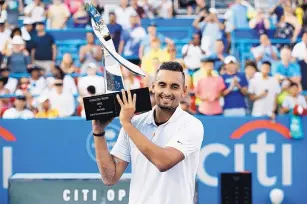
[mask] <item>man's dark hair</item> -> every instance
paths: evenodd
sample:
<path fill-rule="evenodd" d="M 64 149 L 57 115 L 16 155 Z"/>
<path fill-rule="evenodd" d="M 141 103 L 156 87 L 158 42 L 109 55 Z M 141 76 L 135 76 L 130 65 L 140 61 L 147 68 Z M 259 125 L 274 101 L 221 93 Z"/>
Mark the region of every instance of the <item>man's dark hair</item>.
<path fill-rule="evenodd" d="M 265 64 L 270 66 L 271 68 L 272 65 L 270 61 L 263 61 L 262 65 L 264 65 Z"/>
<path fill-rule="evenodd" d="M 87 92 L 88 90 L 89 94 L 94 95 L 96 94 L 96 88 L 92 85 L 91 85 L 87 87 Z"/>
<path fill-rule="evenodd" d="M 250 61 L 246 61 L 245 66 L 245 68 L 249 66 L 255 68 L 256 71 L 258 71 L 257 65 L 254 61 L 248 60 Z"/>
<path fill-rule="evenodd" d="M 156 75 L 158 74 L 160 70 L 166 70 L 170 71 L 179 72 L 182 74 L 183 78 L 184 85 L 185 83 L 185 73 L 183 71 L 183 67 L 177 62 L 164 62 L 164 64 L 163 62 L 158 70 L 157 69 Z"/>

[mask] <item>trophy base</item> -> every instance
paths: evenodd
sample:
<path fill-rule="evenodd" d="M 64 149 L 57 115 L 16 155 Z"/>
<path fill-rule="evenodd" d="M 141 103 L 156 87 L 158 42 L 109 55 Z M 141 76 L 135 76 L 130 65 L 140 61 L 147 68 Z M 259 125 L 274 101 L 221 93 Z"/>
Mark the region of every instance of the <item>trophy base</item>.
<path fill-rule="evenodd" d="M 121 107 L 120 106 L 117 100 L 116 96 L 118 93 L 121 98 L 122 98 L 122 94 L 119 90 L 118 92 L 88 97 L 84 97 L 83 99 L 85 112 L 86 116 L 86 120 L 109 120 L 110 118 L 117 117 L 119 116 Z M 150 97 L 149 90 L 148 88 L 139 88 L 141 89 L 137 89 L 131 90 L 131 95 L 135 94 L 137 95 L 136 106 L 136 112 L 134 113 L 140 113 L 149 111 L 152 109 Z"/>

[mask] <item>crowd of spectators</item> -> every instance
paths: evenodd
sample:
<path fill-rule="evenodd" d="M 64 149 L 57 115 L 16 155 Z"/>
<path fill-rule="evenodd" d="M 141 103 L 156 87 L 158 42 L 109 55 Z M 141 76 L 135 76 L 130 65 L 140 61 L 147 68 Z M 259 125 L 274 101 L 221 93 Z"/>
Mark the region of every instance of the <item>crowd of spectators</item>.
<path fill-rule="evenodd" d="M 307 55 L 306 0 L 294 2 L 287 0 L 276 1 L 276 5 L 267 11 L 254 9 L 248 2 L 241 0 L 234 0 L 221 19 L 216 8 L 208 8 L 204 0 L 188 1 L 181 1 L 187 8 L 187 15 L 196 15 L 192 25 L 195 30 L 190 42 L 182 47 L 179 52 L 176 47 L 176 41 L 158 32 L 154 19 L 145 29 L 140 24 L 142 18 L 173 18 L 175 5 L 169 0 L 152 1 L 148 0 L 120 0 L 120 4 L 108 13 L 108 26 L 118 53 L 124 56 L 132 56 L 131 61 L 139 65 L 148 75 L 143 79 L 122 68 L 125 87 L 130 89 L 151 86 L 156 72 L 162 62 L 171 61 L 178 61 L 185 69 L 188 94 L 181 104 L 182 108 L 193 114 L 236 116 L 252 115 L 256 117 L 267 116 L 274 118 L 276 114 L 287 114 L 297 105 L 307 109 Z M 86 43 L 78 51 L 78 64 L 73 58 L 71 53 L 65 53 L 61 58 L 61 63 L 56 63 L 58 51 L 54 38 L 47 29 L 65 29 L 69 19 L 73 19 L 75 28 L 84 28 L 89 26 L 89 18 L 81 0 L 55 0 L 51 2 L 14 0 L 0 1 L 0 96 L 7 96 L 0 98 L 0 118 L 46 118 L 80 116 L 85 117 L 82 99 L 84 96 L 104 94 L 103 53 L 100 45 L 96 44 L 95 35 L 91 32 L 86 33 Z M 237 58 L 230 53 L 231 31 L 240 28 L 255 29 L 259 34 L 259 44 L 250 50 L 251 58 L 242 69 Z M 273 45 L 267 33 L 270 28 L 276 28 L 275 38 L 288 39 L 290 43 Z M 102 14 L 105 10 L 103 1 L 92 1 Z M 18 27 L 18 18 L 23 15 L 23 26 Z M 177 58 L 180 52 L 182 57 Z"/>

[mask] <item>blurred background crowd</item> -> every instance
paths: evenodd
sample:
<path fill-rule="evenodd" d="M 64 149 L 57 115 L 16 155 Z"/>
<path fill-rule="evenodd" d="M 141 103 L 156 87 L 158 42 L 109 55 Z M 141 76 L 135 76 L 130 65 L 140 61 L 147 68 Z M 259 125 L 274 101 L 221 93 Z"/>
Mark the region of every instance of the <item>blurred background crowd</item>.
<path fill-rule="evenodd" d="M 164 61 L 177 61 L 182 65 L 186 74 L 187 96 L 181 103 L 181 107 L 192 114 L 208 115 L 242 116 L 251 115 L 256 117 L 267 116 L 273 118 L 278 114 L 287 114 L 297 106 L 307 109 L 307 15 L 306 11 L 307 0 L 284 0 L 254 1 L 232 0 L 228 1 L 184 0 L 92 0 L 98 11 L 103 15 L 111 34 L 118 53 L 141 67 L 148 75 L 142 79 L 122 67 L 125 88 L 134 89 L 151 85 L 156 71 Z M 104 94 L 104 78 L 103 51 L 91 29 L 90 21 L 83 5 L 83 0 L 0 0 L 0 118 L 49 118 L 78 116 L 85 117 L 82 98 L 86 96 Z M 162 19 L 166 22 L 175 19 L 192 19 L 190 26 L 193 31 L 184 43 L 167 35 L 156 22 Z M 233 45 L 234 35 L 238 29 L 244 29 L 248 32 L 257 33 L 252 45 L 245 53 L 244 58 L 238 55 L 238 48 Z M 56 30 L 75 32 L 86 31 L 77 47 L 72 45 L 71 39 L 67 35 L 67 42 L 58 43 L 52 32 Z M 145 26 L 141 23 L 145 20 L 150 22 Z M 69 48 L 69 52 L 63 52 L 64 48 Z M 156 104 L 152 97 L 152 105 Z"/>

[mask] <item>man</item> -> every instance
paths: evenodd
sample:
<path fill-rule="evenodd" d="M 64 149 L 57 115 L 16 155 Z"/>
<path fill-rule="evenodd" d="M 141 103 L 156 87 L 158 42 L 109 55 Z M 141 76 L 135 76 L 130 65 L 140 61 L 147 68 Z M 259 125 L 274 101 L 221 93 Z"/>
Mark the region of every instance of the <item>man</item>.
<path fill-rule="evenodd" d="M 214 53 L 215 51 L 215 41 L 219 39 L 222 39 L 222 31 L 224 28 L 224 24 L 221 23 L 218 19 L 217 14 L 217 10 L 213 8 L 210 8 L 210 12 L 208 16 L 205 17 L 205 14 L 203 10 L 203 16 L 194 20 L 193 25 L 197 30 L 200 30 L 202 38 L 201 41 L 201 47 L 206 53 L 206 55 L 210 55 Z"/>
<path fill-rule="evenodd" d="M 151 22 L 147 29 L 147 33 L 148 32 L 141 43 L 139 51 L 139 55 L 140 59 L 146 54 L 150 51 L 151 45 L 151 41 L 154 39 L 158 38 L 162 44 L 171 44 L 175 43 L 171 39 L 166 37 L 161 33 L 157 32 L 157 25 L 153 22 Z"/>
<path fill-rule="evenodd" d="M 116 51 L 118 51 L 118 49 L 120 41 L 120 37 L 123 30 L 121 25 L 117 23 L 116 18 L 116 14 L 114 12 L 110 12 L 109 15 L 109 24 L 107 26 L 110 32 L 110 34 L 112 37 L 112 38 L 114 45 Z"/>
<path fill-rule="evenodd" d="M 214 70 L 218 71 L 224 64 L 224 62 L 225 58 L 229 55 L 226 53 L 225 52 L 224 47 L 225 49 L 223 41 L 221 39 L 217 39 L 219 40 L 216 40 L 215 45 L 215 53 L 214 53 L 210 56 L 213 60 L 214 58 Z"/>
<path fill-rule="evenodd" d="M 290 85 L 289 90 L 288 88 L 289 95 L 285 97 L 284 102 L 283 100 L 282 106 L 280 110 L 280 113 L 285 114 L 283 113 L 287 113 L 290 111 L 296 107 L 294 106 L 300 106 L 305 109 L 307 109 L 307 105 L 306 100 L 303 95 L 301 95 L 299 90 L 299 86 L 297 83 L 293 82 Z"/>
<path fill-rule="evenodd" d="M 170 203 L 187 203 L 192 204 L 194 195 L 195 185 L 195 178 L 199 162 L 199 155 L 204 133 L 203 127 L 201 122 L 181 109 L 179 105 L 187 91 L 185 84 L 183 69 L 179 63 L 173 62 L 168 62 L 162 64 L 157 73 L 152 88 L 157 105 L 150 111 L 134 117 L 136 96 L 132 96 L 128 90 L 128 100 L 124 92 L 123 99 L 117 98 L 121 106 L 121 112 L 119 117 L 122 128 L 116 143 L 110 155 L 107 149 L 106 140 L 104 136 L 104 130 L 110 121 L 101 123 L 94 121 L 92 125 L 96 151 L 96 157 L 98 165 L 104 184 L 108 185 L 112 185 L 118 182 L 129 162 L 131 162 L 133 171 L 131 180 L 130 189 L 129 203 L 135 204 L 148 203 L 157 203 L 161 204 Z"/>
<path fill-rule="evenodd" d="M 220 104 L 220 98 L 222 95 L 224 88 L 225 90 L 225 85 L 223 79 L 219 76 L 213 75 L 214 65 L 214 59 L 209 58 L 211 57 L 205 57 L 207 58 L 202 58 L 201 68 L 205 70 L 206 74 L 206 76 L 205 76 L 198 81 L 197 84 L 195 91 L 195 95 L 201 100 L 201 102 L 198 109 L 200 114 L 212 116 L 213 115 L 221 115 L 223 112 L 222 108 Z"/>
<path fill-rule="evenodd" d="M 125 56 L 132 58 L 131 62 L 132 62 L 137 65 L 140 63 L 139 52 L 139 50 L 141 43 L 145 37 L 146 36 L 146 32 L 143 27 L 139 24 L 139 17 L 138 15 L 135 11 L 130 17 L 130 23 L 131 27 L 127 29 L 126 28 L 122 34 L 120 43 L 119 48 L 119 54 L 123 54 Z"/>
<path fill-rule="evenodd" d="M 298 60 L 304 60 L 304 59 L 307 55 L 307 29 L 305 29 L 303 34 L 302 37 L 302 41 L 296 44 L 293 49 L 292 52 L 292 56 Z"/>
<path fill-rule="evenodd" d="M 37 32 L 37 35 L 33 43 L 34 43 L 32 51 L 32 63 L 33 63 L 43 68 L 47 74 L 50 74 L 52 66 L 53 66 L 56 59 L 57 50 L 54 38 L 51 34 L 47 33 L 45 29 L 45 23 L 42 19 L 41 21 L 37 22 L 36 28 Z"/>
<path fill-rule="evenodd" d="M 32 111 L 28 109 L 27 110 L 26 101 L 26 96 L 19 92 L 17 92 L 16 95 L 17 95 L 15 100 L 14 103 L 15 107 L 10 108 L 6 110 L 3 114 L 3 119 L 27 119 L 34 118 L 34 115 Z"/>
<path fill-rule="evenodd" d="M 278 60 L 278 52 L 277 47 L 273 46 L 270 41 L 267 35 L 266 34 L 262 34 L 260 37 L 260 45 L 256 47 L 251 49 L 253 55 L 257 63 L 257 66 L 260 67 L 264 61 L 266 61 L 273 62 Z"/>
<path fill-rule="evenodd" d="M 73 115 L 75 111 L 75 100 L 73 94 L 70 92 L 65 91 L 63 88 L 63 80 L 61 79 L 55 79 L 53 85 L 55 89 L 50 91 L 50 93 L 47 93 L 49 99 L 51 104 L 52 109 L 54 109 L 58 110 L 59 114 L 59 117 L 69 117 Z"/>
<path fill-rule="evenodd" d="M 250 81 L 249 89 L 248 90 L 250 97 L 250 99 L 254 102 L 252 110 L 252 116 L 257 117 L 270 116 L 273 120 L 275 117 L 275 113 L 277 106 L 277 96 L 281 91 L 281 89 L 279 83 L 276 78 L 269 76 L 270 75 L 271 67 L 271 63 L 269 62 L 263 62 L 262 66 L 261 67 L 261 76 L 254 78 Z"/>
<path fill-rule="evenodd" d="M 94 86 L 96 91 L 97 95 L 100 95 L 105 93 L 104 77 L 100 76 L 97 75 L 98 68 L 97 68 L 96 64 L 92 63 L 91 62 L 88 66 L 86 73 L 88 75 L 79 78 L 78 85 L 79 94 L 82 96 L 86 96 L 88 93 L 87 87 L 91 85 Z"/>
<path fill-rule="evenodd" d="M 284 47 L 280 52 L 281 60 L 280 62 L 276 63 L 275 68 L 272 72 L 272 73 L 275 77 L 277 75 L 280 80 L 282 80 L 285 78 L 287 78 L 296 83 L 300 85 L 301 79 L 301 74 L 299 64 L 295 62 L 291 62 L 291 51 L 288 47 Z"/>
<path fill-rule="evenodd" d="M 87 44 L 82 46 L 80 49 L 79 54 L 79 59 L 82 64 L 80 69 L 82 74 L 86 73 L 87 68 L 89 63 L 93 63 L 97 65 L 97 67 L 101 65 L 101 62 L 103 55 L 101 47 L 99 45 L 95 44 L 95 37 L 93 33 L 91 32 L 87 32 L 86 34 L 86 38 Z"/>
<path fill-rule="evenodd" d="M 62 2 L 62 0 L 53 0 L 53 4 L 50 5 L 47 11 L 47 16 L 50 23 L 50 25 L 49 29 L 64 29 L 66 28 L 66 24 L 70 16 L 70 11 L 67 5 Z"/>
<path fill-rule="evenodd" d="M 117 17 L 117 22 L 124 28 L 122 29 L 126 29 L 130 27 L 130 21 L 129 23 L 130 17 L 131 15 L 136 12 L 134 8 L 130 6 L 128 0 L 120 0 L 120 5 L 117 6 L 114 10 L 115 13 Z"/>
<path fill-rule="evenodd" d="M 201 48 L 201 46 L 200 35 L 195 33 L 190 43 L 185 45 L 184 45 L 182 49 L 182 53 L 184 62 L 187 68 L 192 71 L 192 72 L 200 67 L 200 60 L 203 54 L 205 54 L 205 53 Z"/>

